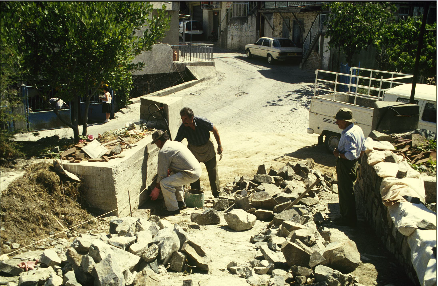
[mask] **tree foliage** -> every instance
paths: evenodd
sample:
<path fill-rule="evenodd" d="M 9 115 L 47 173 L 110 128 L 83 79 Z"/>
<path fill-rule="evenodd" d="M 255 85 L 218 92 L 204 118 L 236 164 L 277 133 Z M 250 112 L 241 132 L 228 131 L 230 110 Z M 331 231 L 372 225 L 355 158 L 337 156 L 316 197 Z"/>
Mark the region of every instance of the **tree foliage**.
<path fill-rule="evenodd" d="M 54 89 L 57 97 L 67 102 L 72 100 L 74 104 L 72 122 L 63 122 L 73 129 L 75 140 L 79 141 L 78 116 L 79 98 L 85 99 L 86 107 L 83 120 L 84 126 L 82 135 L 86 135 L 86 126 L 89 102 L 90 97 L 97 93 L 103 85 L 107 85 L 116 90 L 123 90 L 127 95 L 132 86 L 132 72 L 142 67 L 142 63 L 132 64 L 134 57 L 143 51 L 148 50 L 163 37 L 168 27 L 169 20 L 164 9 L 154 11 L 148 2 L 2 2 L 2 13 L 12 13 L 13 21 L 9 21 L 10 25 L 5 28 L 5 32 L 13 31 L 14 38 L 9 37 L 12 47 L 18 51 L 23 69 L 23 78 L 27 83 L 47 92 Z"/>
<path fill-rule="evenodd" d="M 326 37 L 331 37 L 328 44 L 332 48 L 339 48 L 345 53 L 347 62 L 351 65 L 353 65 L 352 59 L 354 54 L 358 53 L 362 50 L 367 48 L 374 43 L 375 38 L 382 26 L 387 25 L 392 15 L 391 6 L 384 2 L 332 2 L 328 5 L 330 12 L 327 22 Z"/>
<path fill-rule="evenodd" d="M 380 69 L 408 73 L 413 73 L 421 24 L 421 19 L 412 17 L 405 20 L 399 19 L 396 15 L 396 7 L 390 2 L 332 2 L 327 6 L 330 10 L 330 15 L 327 21 L 327 27 L 326 36 L 330 37 L 329 44 L 330 48 L 339 48 L 345 53 L 347 62 L 352 66 L 352 56 L 356 54 L 372 45 L 377 49 L 377 56 L 376 60 Z M 426 29 L 420 61 L 420 75 L 428 78 L 432 78 L 436 80 L 436 22 L 432 25 L 426 25 Z"/>
<path fill-rule="evenodd" d="M 378 51 L 377 61 L 379 62 L 379 68 L 382 69 L 412 74 L 414 70 L 418 40 L 418 36 L 420 32 L 421 19 L 413 18 L 409 18 L 381 28 L 380 36 L 374 41 Z M 419 74 L 436 82 L 436 49 L 437 45 L 436 38 L 436 22 L 432 25 L 426 24 L 426 30 L 424 36 L 422 51 L 419 63 Z"/>

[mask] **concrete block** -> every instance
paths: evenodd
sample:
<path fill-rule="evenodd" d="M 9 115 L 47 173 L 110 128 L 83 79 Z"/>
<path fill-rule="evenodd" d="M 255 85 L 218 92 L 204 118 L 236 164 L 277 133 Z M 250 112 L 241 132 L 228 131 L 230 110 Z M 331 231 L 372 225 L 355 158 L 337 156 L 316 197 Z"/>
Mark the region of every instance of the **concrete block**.
<path fill-rule="evenodd" d="M 135 147 L 126 150 L 122 153 L 123 157 L 113 159 L 108 162 L 92 162 L 84 161 L 80 163 L 66 163 L 63 165 L 64 169 L 82 178 L 82 181 L 85 187 L 85 198 L 90 208 L 103 213 L 113 211 L 109 214 L 119 216 L 126 216 L 130 215 L 130 211 L 136 209 L 147 200 L 147 194 L 143 191 L 153 184 L 157 171 L 157 164 L 158 148 L 152 144 L 152 136 L 149 135 L 137 142 Z"/>
<path fill-rule="evenodd" d="M 165 129 L 165 124 L 164 120 L 161 120 L 161 114 L 159 113 L 154 105 L 155 104 L 159 107 L 163 107 L 167 122 L 168 123 L 171 137 L 172 141 L 176 136 L 177 132 L 181 124 L 180 110 L 183 108 L 182 99 L 181 97 L 152 96 L 141 97 L 140 116 L 140 120 L 147 121 L 146 123 L 148 127 L 153 127 L 159 129 Z M 154 121 L 159 121 L 159 126 L 150 126 Z M 155 120 L 154 117 L 158 118 L 158 120 Z"/>

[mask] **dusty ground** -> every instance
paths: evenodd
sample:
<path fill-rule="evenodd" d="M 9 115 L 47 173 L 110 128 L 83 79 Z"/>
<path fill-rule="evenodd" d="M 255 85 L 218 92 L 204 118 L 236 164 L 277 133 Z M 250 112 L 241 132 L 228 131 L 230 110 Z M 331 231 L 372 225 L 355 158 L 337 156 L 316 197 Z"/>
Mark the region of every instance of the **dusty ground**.
<path fill-rule="evenodd" d="M 317 135 L 310 135 L 306 133 L 308 118 L 308 103 L 312 93 L 313 72 L 302 71 L 297 66 L 283 65 L 271 67 L 261 60 L 247 60 L 242 54 L 228 53 L 215 54 L 217 77 L 170 96 L 178 96 L 184 98 L 184 105 L 193 107 L 196 115 L 208 117 L 219 129 L 224 150 L 223 159 L 218 163 L 221 186 L 233 181 L 236 176 L 252 177 L 261 163 L 277 169 L 289 161 L 295 162 L 302 159 L 311 158 L 315 161 L 315 168 L 323 172 L 334 172 L 334 157 L 326 152 L 323 147 L 317 145 Z M 253 259 L 257 253 L 249 238 L 264 228 L 267 224 L 258 221 L 253 229 L 242 232 L 233 232 L 226 227 L 223 218 L 220 225 L 195 227 L 190 221 L 190 213 L 197 210 L 187 209 L 181 214 L 167 219 L 184 227 L 191 236 L 201 241 L 211 261 L 211 273 L 186 275 L 182 273 L 169 273 L 161 275 L 160 285 L 182 285 L 182 280 L 193 279 L 193 285 L 248 285 L 245 279 L 229 274 L 225 267 L 231 260 L 243 264 Z M 364 221 L 360 221 L 356 230 L 342 229 L 357 245 L 364 263 L 352 273 L 365 285 L 410 285 L 409 281 Z M 134 104 L 116 115 L 116 119 L 104 125 L 89 127 L 89 134 L 97 135 L 104 128 L 118 128 L 126 122 L 138 120 L 139 104 Z M 20 234 L 18 228 L 25 230 L 35 228 L 32 210 L 21 212 L 21 220 L 8 228 L 17 227 L 15 241 L 22 238 L 33 239 L 36 233 L 27 231 Z M 337 203 L 337 195 L 330 192 L 318 194 L 332 212 L 330 216 L 336 215 Z M 202 182 L 207 198 L 211 195 L 208 184 L 207 174 L 203 166 Z M 2 188 L 19 173 L 15 172 L 2 174 Z M 35 209 L 45 203 L 43 196 L 31 195 Z M 21 136 L 31 140 L 40 137 L 53 135 L 53 131 L 47 131 L 35 136 L 29 134 Z M 51 196 L 51 205 L 62 204 L 59 200 L 60 196 Z M 71 136 L 71 130 L 58 130 L 59 136 Z M 147 214 L 148 209 L 140 209 L 133 215 L 140 216 Z M 70 208 L 79 208 L 80 204 L 71 202 Z M 40 223 L 37 228 L 45 228 L 44 223 Z M 2 192 L 2 206 L 4 196 L 8 193 Z M 25 205 L 30 200 L 26 198 Z"/>

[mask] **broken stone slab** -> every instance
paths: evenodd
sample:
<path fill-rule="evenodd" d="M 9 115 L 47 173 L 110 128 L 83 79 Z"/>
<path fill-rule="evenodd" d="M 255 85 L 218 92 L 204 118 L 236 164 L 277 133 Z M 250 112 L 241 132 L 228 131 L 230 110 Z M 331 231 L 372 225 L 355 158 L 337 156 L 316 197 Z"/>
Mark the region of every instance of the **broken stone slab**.
<path fill-rule="evenodd" d="M 136 230 L 138 218 L 130 217 L 124 217 L 122 218 L 116 218 L 111 220 L 110 223 L 110 233 L 113 234 L 117 234 L 120 236 L 134 236 L 136 232 Z"/>
<path fill-rule="evenodd" d="M 112 257 L 117 257 L 117 259 L 124 271 L 126 269 L 132 271 L 139 261 L 140 257 L 115 247 L 109 245 L 104 242 L 98 241 L 94 241 L 89 250 L 89 255 L 93 258 L 96 263 L 98 263 L 111 253 Z"/>
<path fill-rule="evenodd" d="M 357 249 L 356 244 L 351 240 L 350 239 L 343 241 L 339 241 L 333 242 L 327 245 L 323 256 L 326 260 L 325 265 L 337 270 L 341 271 L 343 273 L 349 273 L 353 271 L 361 264 L 360 255 L 359 251 Z"/>
<path fill-rule="evenodd" d="M 260 192 L 255 192 L 251 194 L 249 200 L 252 207 L 264 209 L 271 210 L 274 208 L 277 203 L 273 197 L 268 192 L 262 191 L 258 191 Z"/>
<path fill-rule="evenodd" d="M 208 208 L 201 213 L 192 213 L 191 216 L 191 221 L 196 223 L 199 225 L 210 225 L 219 224 L 220 222 L 220 217 L 218 211 L 214 209 Z"/>
<path fill-rule="evenodd" d="M 87 253 L 94 240 L 98 239 L 97 238 L 97 237 L 89 235 L 84 234 L 79 237 L 76 237 L 72 243 L 71 247 L 72 246 L 78 253 L 83 253 L 83 254 Z"/>
<path fill-rule="evenodd" d="M 153 237 L 157 235 L 160 228 L 156 222 L 147 219 L 141 218 L 139 218 L 136 223 L 136 232 L 147 231 L 149 231 Z"/>
<path fill-rule="evenodd" d="M 159 252 L 160 254 L 159 256 L 161 261 L 163 265 L 166 265 L 173 253 L 174 252 L 178 251 L 180 247 L 180 241 L 178 236 L 176 232 L 171 228 L 164 228 L 166 229 L 161 229 L 158 233 L 156 237 L 154 237 L 153 242 L 157 244 L 160 250 Z"/>
<path fill-rule="evenodd" d="M 290 269 L 293 275 L 296 276 L 302 276 L 309 277 L 314 274 L 313 273 L 312 269 L 307 267 L 296 265 L 292 265 Z"/>
<path fill-rule="evenodd" d="M 157 244 L 152 244 L 141 254 L 141 258 L 146 262 L 149 263 L 153 261 L 158 257 L 159 253 L 159 248 Z"/>
<path fill-rule="evenodd" d="M 305 192 L 306 190 L 305 184 L 301 181 L 297 180 L 292 180 L 294 181 L 285 181 L 286 185 L 284 188 L 284 192 L 286 193 L 290 193 L 297 197 L 301 194 Z"/>
<path fill-rule="evenodd" d="M 55 274 L 52 274 L 45 283 L 44 286 L 61 286 L 63 283 L 63 278 Z"/>
<path fill-rule="evenodd" d="M 224 215 L 224 219 L 226 220 L 228 227 L 229 227 L 234 230 L 238 231 L 242 231 L 251 229 L 255 224 L 257 219 L 255 215 L 247 213 L 247 212 L 241 209 L 235 209 L 225 214 Z"/>
<path fill-rule="evenodd" d="M 96 140 L 93 140 L 84 147 L 82 149 L 86 154 L 90 156 L 91 159 L 95 159 L 99 158 L 108 152 L 108 149 L 101 144 L 101 143 Z"/>
<path fill-rule="evenodd" d="M 265 174 L 255 174 L 253 180 L 254 182 L 259 184 L 264 183 L 272 184 L 274 182 L 273 178 L 269 175 Z"/>
<path fill-rule="evenodd" d="M 40 262 L 45 265 L 49 267 L 52 267 L 56 265 L 60 265 L 61 264 L 61 260 L 60 258 L 54 249 L 46 249 L 41 256 Z"/>
<path fill-rule="evenodd" d="M 267 174 L 267 169 L 265 164 L 261 164 L 263 165 L 259 165 L 256 173 L 259 174 Z"/>
<path fill-rule="evenodd" d="M 186 254 L 188 258 L 190 263 L 192 263 L 201 270 L 204 271 L 209 271 L 209 266 L 207 261 L 207 257 L 205 255 L 203 256 L 199 253 L 196 250 L 192 245 L 187 242 L 186 241 L 180 251 Z"/>
<path fill-rule="evenodd" d="M 109 239 L 108 239 L 107 243 L 115 247 L 125 250 L 129 249 L 130 246 L 135 242 L 137 238 L 134 236 L 135 237 L 129 236 L 131 237 L 121 236 L 116 236 Z"/>
<path fill-rule="evenodd" d="M 291 231 L 289 235 L 288 234 L 288 239 L 290 236 L 291 241 L 294 241 L 299 240 L 309 247 L 313 246 L 316 242 L 316 238 L 314 234 L 314 230 L 309 228 L 302 228 L 295 230 Z"/>
<path fill-rule="evenodd" d="M 415 204 L 408 202 L 402 202 L 388 207 L 389 214 L 395 226 L 399 232 L 405 236 L 409 236 L 417 229 L 424 229 L 435 230 L 437 218 L 435 213 L 428 209 L 422 204 Z"/>
<path fill-rule="evenodd" d="M 66 286 L 81 286 L 81 285 L 76 279 L 75 272 L 73 271 L 69 271 L 65 273 L 63 277 L 63 284 Z M 98 283 L 94 284 L 97 285 L 97 284 Z"/>
<path fill-rule="evenodd" d="M 227 209 L 230 205 L 229 206 L 229 202 L 228 198 L 216 198 L 218 199 L 214 199 L 213 204 L 213 209 L 214 209 L 218 211 L 223 211 Z"/>
<path fill-rule="evenodd" d="M 94 269 L 95 265 L 95 263 L 92 257 L 88 255 L 83 255 L 82 258 L 81 263 L 81 267 L 84 272 L 87 273 L 91 274 L 93 269 Z"/>
<path fill-rule="evenodd" d="M 282 244 L 286 242 L 286 238 L 278 236 L 274 234 L 270 234 L 272 235 L 269 235 L 268 244 L 268 246 L 271 250 L 276 252 L 281 250 L 281 248 Z"/>
<path fill-rule="evenodd" d="M 18 264 L 22 262 L 22 260 L 17 258 L 13 258 L 9 259 L 0 261 L 0 272 L 13 276 L 17 276 L 24 271 L 23 269 L 18 266 Z"/>
<path fill-rule="evenodd" d="M 285 257 L 280 253 L 282 252 L 275 252 L 270 249 L 269 248 L 267 244 L 265 245 L 261 245 L 259 248 L 263 255 L 264 259 L 268 261 L 275 266 L 281 265 L 285 263 L 286 263 L 286 261 Z"/>
<path fill-rule="evenodd" d="M 66 252 L 67 262 L 70 264 L 74 271 L 75 278 L 74 282 L 76 280 L 80 283 L 85 285 L 89 283 L 93 280 L 93 278 L 88 271 L 85 271 L 83 266 L 81 265 L 84 263 L 84 256 L 90 256 L 88 255 L 82 255 L 77 252 L 73 247 L 69 247 Z"/>
<path fill-rule="evenodd" d="M 56 274 L 53 268 L 51 267 L 47 267 L 49 268 L 40 268 L 23 272 L 19 275 L 19 281 L 18 285 L 44 285 L 45 281 L 47 281 L 51 275 L 52 275 Z"/>
<path fill-rule="evenodd" d="M 427 203 L 436 203 L 437 199 L 437 178 L 434 176 L 421 176 L 424 182 L 424 186 L 426 198 L 425 201 Z"/>
<path fill-rule="evenodd" d="M 305 226 L 299 223 L 292 221 L 283 221 L 280 226 L 279 228 L 278 235 L 282 237 L 288 237 L 289 235 L 292 231 L 304 228 L 306 228 Z"/>
<path fill-rule="evenodd" d="M 251 206 L 250 201 L 248 196 L 235 195 L 235 204 L 236 208 L 241 208 L 239 209 L 247 210 L 251 208 Z"/>
<path fill-rule="evenodd" d="M 257 209 L 254 213 L 258 220 L 265 221 L 271 221 L 273 219 L 274 215 L 273 211 L 260 209 Z"/>
<path fill-rule="evenodd" d="M 129 252 L 136 255 L 140 255 L 142 253 L 147 249 L 149 244 L 153 241 L 152 234 L 149 230 L 144 230 L 136 233 L 137 241 L 129 246 Z M 126 237 L 129 238 L 131 237 Z"/>
<path fill-rule="evenodd" d="M 316 266 L 314 271 L 315 281 L 318 282 L 324 282 L 328 283 L 325 285 L 358 285 L 359 282 L 356 277 L 355 277 L 350 274 L 346 274 L 346 275 L 336 270 L 326 266 L 322 265 L 317 265 L 319 266 Z"/>
<path fill-rule="evenodd" d="M 303 208 L 295 206 L 287 210 L 285 210 L 275 215 L 273 221 L 272 221 L 275 226 L 279 226 L 285 221 L 292 221 L 298 223 L 303 224 L 306 222 L 304 218 L 302 218 L 303 215 L 308 213 L 308 211 Z"/>
<path fill-rule="evenodd" d="M 273 197 L 281 193 L 282 193 L 282 191 L 277 185 L 270 183 L 261 183 L 257 188 L 261 187 L 262 189 L 263 190 L 271 196 Z"/>
<path fill-rule="evenodd" d="M 169 269 L 176 272 L 182 272 L 184 268 L 184 265 L 186 257 L 185 254 L 182 253 L 178 251 L 177 251 L 173 253 L 171 259 L 170 257 L 169 266 L 170 264 Z"/>
<path fill-rule="evenodd" d="M 287 164 L 281 168 L 277 171 L 278 176 L 282 177 L 285 180 L 291 180 L 293 179 L 295 174 L 296 174 L 292 166 L 291 166 Z"/>
<path fill-rule="evenodd" d="M 295 242 L 290 241 L 286 243 L 285 243 L 282 248 L 281 250 L 287 263 L 289 266 L 296 265 L 308 267 L 309 265 L 310 257 L 313 251 L 310 249 L 306 247 L 304 247 Z"/>
<path fill-rule="evenodd" d="M 303 205 L 308 206 L 310 207 L 315 205 L 319 203 L 319 199 L 318 198 L 306 197 L 302 197 L 300 201 Z"/>
<path fill-rule="evenodd" d="M 428 143 L 427 139 L 425 137 L 419 134 L 415 134 L 415 133 L 411 135 L 412 137 L 412 141 L 411 146 L 414 147 L 419 147 Z"/>
<path fill-rule="evenodd" d="M 281 204 L 287 202 L 291 202 L 295 200 L 299 195 L 298 193 L 288 193 L 282 192 L 274 196 L 275 201 L 279 204 Z"/>
<path fill-rule="evenodd" d="M 308 176 L 307 175 L 314 167 L 314 160 L 310 158 L 309 158 L 305 160 L 302 160 L 296 163 L 293 168 L 296 174 L 297 174 L 304 178 Z"/>
<path fill-rule="evenodd" d="M 125 285 L 125 278 L 123 273 L 123 269 L 120 261 L 117 256 L 113 256 L 109 254 L 98 263 L 95 266 L 92 274 L 95 279 L 94 285 L 98 286 L 113 285 Z"/>

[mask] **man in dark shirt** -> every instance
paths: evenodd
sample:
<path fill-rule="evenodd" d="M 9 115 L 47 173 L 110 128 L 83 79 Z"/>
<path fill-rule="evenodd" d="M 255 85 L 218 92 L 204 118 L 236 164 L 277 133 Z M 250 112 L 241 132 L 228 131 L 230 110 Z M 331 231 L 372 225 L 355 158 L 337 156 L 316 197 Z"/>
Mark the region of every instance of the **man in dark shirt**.
<path fill-rule="evenodd" d="M 182 123 L 178 130 L 175 140 L 181 142 L 185 137 L 188 142 L 188 149 L 192 151 L 197 160 L 205 164 L 208 174 L 212 193 L 214 197 L 218 197 L 220 186 L 217 167 L 216 152 L 212 141 L 210 138 L 210 132 L 212 132 L 216 140 L 218 146 L 217 151 L 218 154 L 222 154 L 223 149 L 221 145 L 221 142 L 218 130 L 211 122 L 204 118 L 195 117 L 192 109 L 184 107 L 180 112 Z M 200 190 L 200 180 L 199 180 L 191 184 L 191 190 Z"/>

